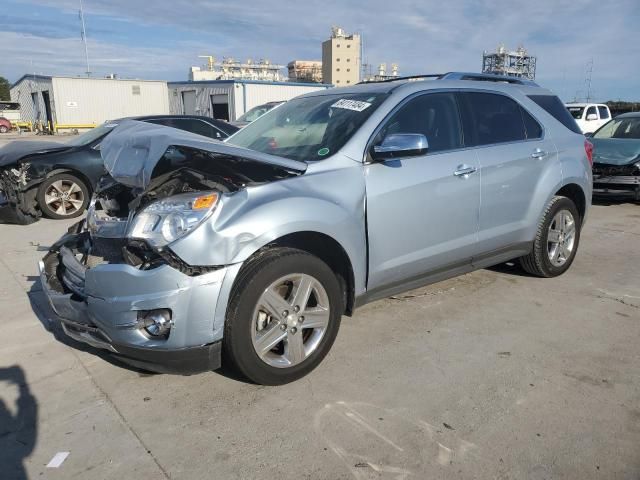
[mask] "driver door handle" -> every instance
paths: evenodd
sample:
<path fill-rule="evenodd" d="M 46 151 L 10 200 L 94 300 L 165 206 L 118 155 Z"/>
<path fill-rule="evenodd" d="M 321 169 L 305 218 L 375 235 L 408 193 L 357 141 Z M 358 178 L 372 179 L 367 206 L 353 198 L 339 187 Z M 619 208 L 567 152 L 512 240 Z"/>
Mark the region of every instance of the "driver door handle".
<path fill-rule="evenodd" d="M 475 173 L 477 170 L 474 166 L 464 165 L 459 165 L 454 173 L 453 172 L 454 176 L 460 177 L 467 178 L 469 174 Z"/>
<path fill-rule="evenodd" d="M 547 152 L 538 148 L 537 147 L 531 155 L 531 157 L 537 159 L 541 159 L 547 156 Z"/>

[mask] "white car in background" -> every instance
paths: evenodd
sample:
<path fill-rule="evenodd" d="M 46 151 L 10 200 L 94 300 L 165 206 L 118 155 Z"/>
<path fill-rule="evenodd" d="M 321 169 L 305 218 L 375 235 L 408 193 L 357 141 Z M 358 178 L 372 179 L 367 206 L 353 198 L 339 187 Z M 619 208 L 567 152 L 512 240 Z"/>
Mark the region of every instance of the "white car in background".
<path fill-rule="evenodd" d="M 606 104 L 578 103 L 569 103 L 565 105 L 584 134 L 593 133 L 611 119 L 611 114 L 609 108 Z"/>

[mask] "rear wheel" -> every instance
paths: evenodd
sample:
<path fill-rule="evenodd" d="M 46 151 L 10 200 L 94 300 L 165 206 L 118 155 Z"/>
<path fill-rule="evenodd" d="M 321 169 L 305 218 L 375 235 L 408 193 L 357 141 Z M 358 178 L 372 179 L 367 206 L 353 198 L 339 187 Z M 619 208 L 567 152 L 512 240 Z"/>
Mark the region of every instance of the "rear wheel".
<path fill-rule="evenodd" d="M 4 125 L 0 125 L 0 133 L 4 133 L 3 134 L 8 132 L 9 130 L 9 128 L 8 127 Z"/>
<path fill-rule="evenodd" d="M 528 273 L 542 277 L 554 277 L 562 274 L 569 268 L 575 257 L 579 243 L 581 226 L 579 213 L 573 201 L 566 197 L 556 196 L 548 205 L 537 232 L 532 251 L 529 255 L 520 258 L 521 265 Z"/>
<path fill-rule="evenodd" d="M 278 385 L 293 381 L 307 374 L 319 364 L 329 351 L 337 334 L 343 309 L 340 285 L 332 270 L 320 259 L 303 251 L 287 248 L 274 248 L 258 256 L 242 269 L 232 293 L 227 315 L 223 343 L 225 358 L 252 382 L 268 385 Z"/>
<path fill-rule="evenodd" d="M 83 213 L 87 206 L 89 201 L 89 191 L 84 181 L 71 174 L 62 173 L 51 177 L 45 180 L 41 185 L 37 194 L 37 201 L 41 210 L 46 217 L 54 219 L 61 219 L 77 217 Z"/>

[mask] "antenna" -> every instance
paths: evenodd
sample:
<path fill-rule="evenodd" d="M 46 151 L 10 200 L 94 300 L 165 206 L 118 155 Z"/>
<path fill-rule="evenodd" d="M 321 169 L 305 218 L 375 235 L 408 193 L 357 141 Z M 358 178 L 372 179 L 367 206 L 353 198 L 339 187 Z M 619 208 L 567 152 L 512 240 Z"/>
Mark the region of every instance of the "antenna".
<path fill-rule="evenodd" d="M 91 74 L 89 64 L 89 60 L 87 42 L 85 25 L 83 7 L 83 0 L 80 0 L 80 5 L 79 16 L 81 23 L 81 37 L 84 45 L 86 65 L 86 74 L 88 78 Z"/>

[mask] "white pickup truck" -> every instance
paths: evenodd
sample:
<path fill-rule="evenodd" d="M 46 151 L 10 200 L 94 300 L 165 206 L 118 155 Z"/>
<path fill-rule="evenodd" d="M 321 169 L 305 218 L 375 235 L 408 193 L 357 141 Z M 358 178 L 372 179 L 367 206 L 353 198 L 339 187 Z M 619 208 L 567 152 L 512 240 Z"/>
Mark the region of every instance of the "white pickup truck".
<path fill-rule="evenodd" d="M 611 114 L 609 108 L 606 104 L 578 103 L 569 103 L 565 105 L 584 134 L 596 132 L 595 131 L 611 119 Z"/>

